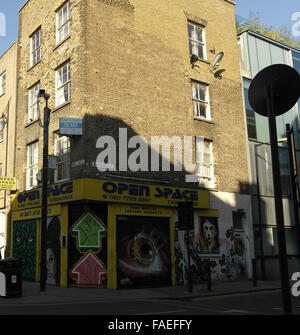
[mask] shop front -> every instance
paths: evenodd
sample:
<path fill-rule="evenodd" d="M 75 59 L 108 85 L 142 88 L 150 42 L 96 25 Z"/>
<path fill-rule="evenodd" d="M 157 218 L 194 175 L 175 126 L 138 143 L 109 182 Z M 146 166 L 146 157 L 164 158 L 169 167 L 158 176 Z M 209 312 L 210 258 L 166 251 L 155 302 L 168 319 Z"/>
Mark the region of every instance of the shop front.
<path fill-rule="evenodd" d="M 178 234 L 177 211 L 178 201 L 192 200 L 194 204 L 194 216 L 215 218 L 211 222 L 217 223 L 218 211 L 210 209 L 210 200 L 208 191 L 167 186 L 94 179 L 79 179 L 48 186 L 48 213 L 46 235 L 46 250 L 47 284 L 65 287 L 95 287 L 116 289 L 171 285 L 176 285 L 180 276 L 178 258 L 176 251 L 178 244 Z M 23 276 L 24 280 L 39 281 L 41 218 L 41 188 L 14 195 L 12 202 L 11 245 L 11 255 L 22 261 Z"/>

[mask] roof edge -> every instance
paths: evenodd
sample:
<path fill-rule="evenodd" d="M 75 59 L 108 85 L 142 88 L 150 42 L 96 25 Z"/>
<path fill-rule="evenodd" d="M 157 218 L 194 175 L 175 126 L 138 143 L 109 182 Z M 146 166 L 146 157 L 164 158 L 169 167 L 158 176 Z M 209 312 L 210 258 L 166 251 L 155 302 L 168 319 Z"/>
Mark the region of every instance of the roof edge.
<path fill-rule="evenodd" d="M 25 7 L 30 0 L 27 0 L 20 8 L 18 11 L 19 12 Z"/>
<path fill-rule="evenodd" d="M 234 5 L 235 7 L 236 4 L 237 3 L 231 0 L 225 0 L 225 1 Z"/>
<path fill-rule="evenodd" d="M 5 54 L 9 52 L 9 50 L 13 48 L 18 42 L 18 38 L 3 52 L 4 53 L 0 55 L 0 59 L 5 56 Z"/>
<path fill-rule="evenodd" d="M 272 38 L 266 36 L 262 34 L 251 29 L 246 28 L 237 34 L 237 36 L 239 36 L 244 33 L 247 32 L 251 35 L 253 35 L 257 37 L 268 41 L 274 44 L 281 46 L 281 47 L 286 49 L 291 50 L 298 52 L 300 52 L 300 49 L 298 49 L 282 42 L 276 40 Z"/>

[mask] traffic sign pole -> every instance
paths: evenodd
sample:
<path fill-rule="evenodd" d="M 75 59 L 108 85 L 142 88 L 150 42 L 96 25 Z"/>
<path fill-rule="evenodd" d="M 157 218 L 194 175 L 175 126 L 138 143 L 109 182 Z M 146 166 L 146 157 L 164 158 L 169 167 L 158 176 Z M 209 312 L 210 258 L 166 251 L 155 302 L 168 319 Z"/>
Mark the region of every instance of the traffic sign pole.
<path fill-rule="evenodd" d="M 274 93 L 276 82 L 273 85 L 265 86 L 267 102 L 267 108 L 269 116 L 269 128 L 271 144 L 272 160 L 273 182 L 274 189 L 275 207 L 277 230 L 278 247 L 281 279 L 282 296 L 283 310 L 285 314 L 290 314 L 292 311 L 291 297 L 290 293 L 288 268 L 286 248 L 286 240 L 285 235 L 283 211 L 282 196 L 281 183 L 277 136 L 276 121 L 274 107 L 276 97 Z"/>

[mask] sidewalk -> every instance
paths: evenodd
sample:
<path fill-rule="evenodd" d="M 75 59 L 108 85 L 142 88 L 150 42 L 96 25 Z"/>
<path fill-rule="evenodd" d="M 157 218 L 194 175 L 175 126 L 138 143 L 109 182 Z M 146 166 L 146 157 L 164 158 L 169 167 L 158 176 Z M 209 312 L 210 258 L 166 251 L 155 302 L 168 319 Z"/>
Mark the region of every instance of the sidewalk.
<path fill-rule="evenodd" d="M 193 292 L 189 293 L 187 287 L 180 286 L 139 289 L 120 290 L 85 288 L 63 288 L 47 286 L 45 294 L 41 294 L 39 283 L 23 281 L 23 293 L 22 297 L 10 297 L 8 298 L 0 297 L 0 305 L 5 304 L 59 304 L 77 302 L 91 302 L 131 300 L 166 299 L 186 299 L 197 298 L 221 295 L 227 295 L 263 291 L 277 290 L 281 287 L 279 281 L 257 281 L 257 287 L 254 287 L 252 281 L 248 280 L 240 280 L 240 281 L 212 283 L 212 290 L 208 292 L 206 284 L 193 287 Z"/>

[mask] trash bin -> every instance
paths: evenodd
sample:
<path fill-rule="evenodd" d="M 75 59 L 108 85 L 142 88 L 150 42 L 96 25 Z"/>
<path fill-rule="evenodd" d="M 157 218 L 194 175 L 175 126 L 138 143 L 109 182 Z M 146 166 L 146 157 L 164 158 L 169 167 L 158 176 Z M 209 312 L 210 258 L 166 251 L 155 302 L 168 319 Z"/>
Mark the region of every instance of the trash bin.
<path fill-rule="evenodd" d="M 0 296 L 7 297 L 18 296 L 22 296 L 22 266 L 21 261 L 11 257 L 4 259 L 0 260 Z"/>

